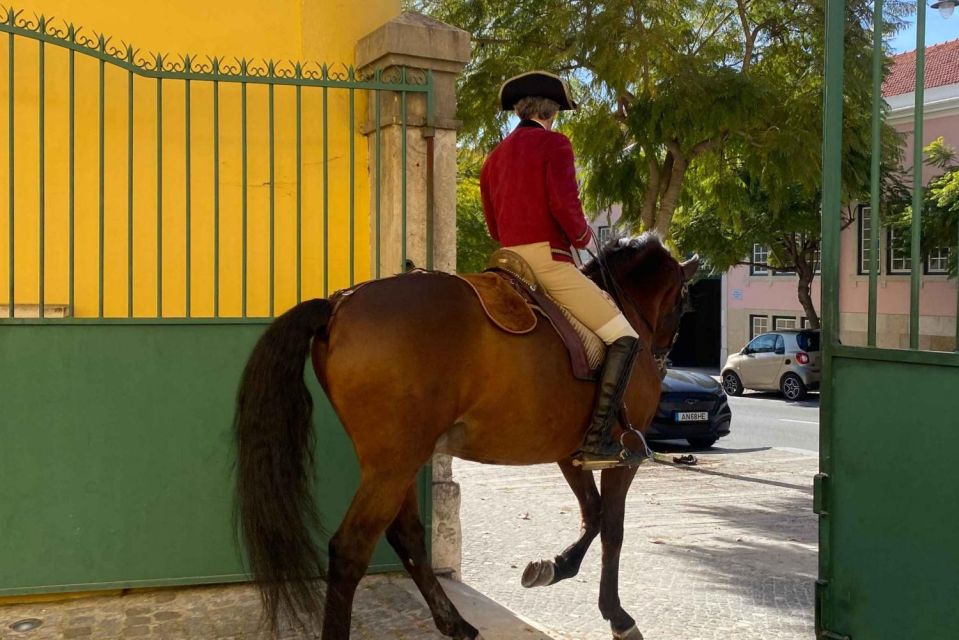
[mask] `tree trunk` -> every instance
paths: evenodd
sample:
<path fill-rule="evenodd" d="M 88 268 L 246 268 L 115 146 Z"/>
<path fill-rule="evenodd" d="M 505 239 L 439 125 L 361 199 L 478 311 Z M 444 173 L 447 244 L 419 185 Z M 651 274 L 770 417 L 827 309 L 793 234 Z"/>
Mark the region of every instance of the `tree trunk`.
<path fill-rule="evenodd" d="M 810 328 L 816 329 L 820 329 L 820 320 L 817 312 L 814 306 L 811 293 L 811 287 L 813 280 L 813 271 L 810 266 L 807 265 L 797 268 L 798 278 L 798 298 L 804 310 Z"/>

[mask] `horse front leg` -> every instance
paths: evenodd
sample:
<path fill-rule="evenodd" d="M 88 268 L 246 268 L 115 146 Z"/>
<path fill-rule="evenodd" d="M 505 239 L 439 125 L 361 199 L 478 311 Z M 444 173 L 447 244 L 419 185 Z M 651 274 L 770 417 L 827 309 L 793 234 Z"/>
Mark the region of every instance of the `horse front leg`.
<path fill-rule="evenodd" d="M 564 477 L 577 498 L 581 513 L 581 526 L 580 537 L 555 558 L 530 562 L 523 573 L 522 584 L 527 588 L 550 585 L 577 575 L 584 557 L 593 540 L 600 533 L 601 499 L 592 472 L 586 471 L 572 465 L 570 460 L 564 460 L 558 464 Z"/>
<path fill-rule="evenodd" d="M 637 628 L 635 620 L 622 608 L 619 597 L 619 565 L 623 539 L 626 495 L 637 470 L 636 466 L 631 468 L 615 468 L 602 471 L 601 481 L 602 497 L 601 536 L 602 548 L 602 565 L 599 602 L 600 611 L 604 618 L 610 622 L 614 640 L 643 640 L 643 636 Z"/>

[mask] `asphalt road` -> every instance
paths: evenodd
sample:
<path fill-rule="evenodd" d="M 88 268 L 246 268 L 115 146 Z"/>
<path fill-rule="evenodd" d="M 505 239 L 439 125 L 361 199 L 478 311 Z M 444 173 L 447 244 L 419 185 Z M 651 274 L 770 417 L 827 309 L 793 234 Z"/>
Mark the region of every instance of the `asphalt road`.
<path fill-rule="evenodd" d="M 741 450 L 771 447 L 795 449 L 817 454 L 819 450 L 819 396 L 813 392 L 806 401 L 791 403 L 786 401 L 777 393 L 747 392 L 742 396 L 728 398 L 732 413 L 731 433 L 717 442 L 715 450 Z M 670 451 L 683 449 L 684 440 L 668 444 Z"/>

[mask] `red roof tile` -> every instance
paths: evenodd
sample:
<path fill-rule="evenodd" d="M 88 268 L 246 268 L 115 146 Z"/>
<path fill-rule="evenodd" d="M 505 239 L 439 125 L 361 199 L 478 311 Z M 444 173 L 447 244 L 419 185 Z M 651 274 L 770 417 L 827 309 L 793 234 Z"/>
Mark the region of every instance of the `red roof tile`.
<path fill-rule="evenodd" d="M 952 84 L 959 83 L 959 39 L 926 47 L 924 85 L 926 89 Z M 890 72 L 883 84 L 883 96 L 888 97 L 913 92 L 915 88 L 915 50 L 894 56 Z"/>

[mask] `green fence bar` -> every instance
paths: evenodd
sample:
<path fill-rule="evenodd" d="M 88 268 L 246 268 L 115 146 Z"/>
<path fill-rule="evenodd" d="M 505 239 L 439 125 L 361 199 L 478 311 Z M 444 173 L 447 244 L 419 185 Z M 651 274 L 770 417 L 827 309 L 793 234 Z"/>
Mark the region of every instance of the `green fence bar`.
<path fill-rule="evenodd" d="M 39 177 L 38 218 L 39 228 L 39 270 L 38 314 L 41 319 L 45 317 L 45 309 L 44 305 L 45 297 L 45 120 L 45 56 L 44 43 L 39 41 L 38 62 L 39 73 L 38 106 L 39 117 L 38 126 L 38 135 L 39 147 L 38 151 L 39 163 L 38 171 Z M 41 28 L 45 22 L 41 17 Z"/>
<path fill-rule="evenodd" d="M 881 217 L 880 186 L 882 107 L 883 102 L 882 91 L 882 78 L 883 46 L 882 40 L 883 22 L 883 0 L 876 0 L 873 15 L 873 64 L 872 87 L 872 150 L 870 184 L 870 246 L 867 333 L 867 346 L 876 346 L 877 320 L 877 292 L 879 264 L 879 230 Z"/>
<path fill-rule="evenodd" d="M 98 318 L 104 318 L 104 304 L 105 294 L 104 290 L 105 222 L 105 63 L 102 59 L 99 63 L 98 140 L 98 168 L 99 172 L 98 179 Z M 100 40 L 100 48 L 105 49 L 105 39 L 101 35 Z"/>
<path fill-rule="evenodd" d="M 213 244 L 213 280 L 214 318 L 219 318 L 220 314 L 219 307 L 219 300 L 220 262 L 219 252 L 220 234 L 219 230 L 220 216 L 220 173 L 219 150 L 219 81 L 213 81 L 213 176 L 213 204 L 214 208 L 213 215 L 214 221 Z M 219 61 L 214 59 L 214 69 L 218 71 Z"/>
<path fill-rule="evenodd" d="M 296 244 L 295 248 L 296 256 L 295 262 L 296 274 L 296 301 L 298 305 L 302 300 L 302 280 L 301 276 L 302 266 L 302 234 L 301 230 L 302 222 L 302 128 L 301 124 L 302 114 L 302 87 L 297 86 L 295 92 L 296 111 L 295 118 L 295 134 L 296 140 L 295 144 L 296 160 Z"/>
<path fill-rule="evenodd" d="M 128 109 L 127 113 L 128 123 L 128 158 L 127 169 L 128 173 L 127 192 L 127 316 L 131 318 L 134 316 L 134 172 L 134 76 L 133 72 L 128 72 Z M 134 53 L 132 47 L 128 47 L 128 58 L 132 60 Z"/>
<path fill-rule="evenodd" d="M 325 86 L 322 90 L 322 169 L 323 191 L 322 207 L 323 215 L 323 296 L 328 298 L 329 292 L 329 187 L 329 174 L 328 170 L 329 158 L 328 135 L 328 90 Z M 323 70 L 324 78 L 328 73 L 328 69 L 324 65 Z"/>
<path fill-rule="evenodd" d="M 15 173 L 15 142 L 14 107 L 15 103 L 14 82 L 15 73 L 14 64 L 14 37 L 11 32 L 8 39 L 8 317 L 13 318 L 15 305 Z"/>
<path fill-rule="evenodd" d="M 923 180 L 922 176 L 923 158 L 924 71 L 925 53 L 925 0 L 918 0 L 917 5 L 916 37 L 915 92 L 913 144 L 914 148 L 911 254 L 910 323 L 910 349 L 919 349 L 919 301 L 922 271 L 920 246 L 921 240 L 922 197 Z"/>
<path fill-rule="evenodd" d="M 68 96 L 68 151 L 69 155 L 68 162 L 68 281 L 68 302 L 71 316 L 75 314 L 75 269 L 74 264 L 75 242 L 74 234 L 75 220 L 75 86 L 75 53 L 72 49 L 69 53 L 68 66 Z M 70 34 L 73 38 L 75 33 L 71 26 Z"/>
<path fill-rule="evenodd" d="M 163 108 L 162 99 L 162 78 L 158 78 L 156 91 L 157 97 L 157 124 L 156 133 L 157 155 L 157 210 L 156 214 L 157 220 L 157 273 L 156 277 L 157 289 L 157 295 L 156 318 L 163 318 L 163 301 L 162 297 L 163 285 L 163 232 L 162 209 L 163 202 L 162 195 L 162 143 L 163 139 L 162 132 L 162 112 Z M 162 56 L 157 55 L 157 67 L 162 69 Z"/>
<path fill-rule="evenodd" d="M 435 210 L 434 173 L 435 169 L 434 160 L 435 143 L 434 110 L 435 112 L 432 70 L 427 70 L 427 84 L 429 89 L 426 95 L 427 106 L 426 115 L 426 129 L 424 134 L 427 138 L 427 167 L 426 224 L 426 269 L 432 270 L 434 254 L 434 222 Z"/>
<path fill-rule="evenodd" d="M 374 92 L 375 103 L 374 108 L 375 143 L 375 183 L 374 187 L 375 197 L 375 236 L 374 240 L 375 252 L 375 277 L 380 279 L 381 275 L 381 163 L 381 99 L 380 90 Z M 381 75 L 380 70 L 376 70 L 374 75 L 375 81 L 379 83 Z"/>
<path fill-rule="evenodd" d="M 269 309 L 268 314 L 271 318 L 274 314 L 275 276 L 274 270 L 275 266 L 274 246 L 275 242 L 275 132 L 274 105 L 274 84 L 269 84 L 268 89 L 268 116 L 269 132 L 268 136 L 269 146 L 269 228 L 268 232 L 269 240 Z"/>
<path fill-rule="evenodd" d="M 185 147 L 185 254 L 186 271 L 185 278 L 185 314 L 187 318 L 191 317 L 192 251 L 192 222 L 191 199 L 191 118 L 190 108 L 191 96 L 191 89 L 190 80 L 186 80 L 184 84 Z M 185 66 L 188 71 L 191 63 L 189 56 L 185 60 Z"/>
<path fill-rule="evenodd" d="M 407 94 L 404 90 L 401 94 L 401 188 L 401 232 L 400 236 L 401 252 L 399 269 L 398 274 L 406 271 L 407 251 L 407 139 Z M 405 85 L 407 78 L 407 68 L 403 67 L 401 73 L 401 80 Z"/>
<path fill-rule="evenodd" d="M 349 287 L 354 286 L 355 282 L 355 160 L 355 89 L 349 88 L 349 123 L 348 127 L 349 133 L 349 256 Z M 353 80 L 353 71 L 351 67 L 349 77 Z"/>
<path fill-rule="evenodd" d="M 242 83 L 241 88 L 241 273 L 241 316 L 247 318 L 247 276 L 248 196 L 248 172 L 247 141 L 247 83 Z M 245 62 L 243 66 L 245 71 Z"/>

